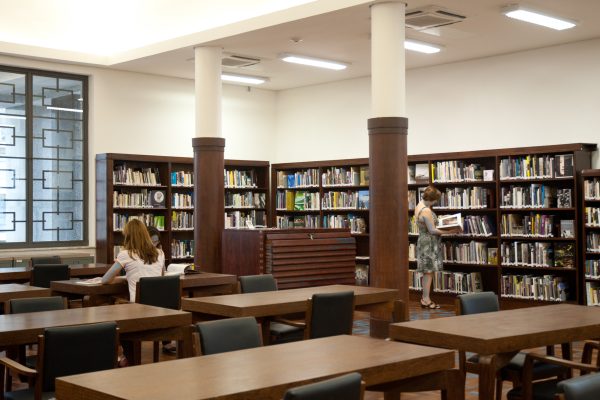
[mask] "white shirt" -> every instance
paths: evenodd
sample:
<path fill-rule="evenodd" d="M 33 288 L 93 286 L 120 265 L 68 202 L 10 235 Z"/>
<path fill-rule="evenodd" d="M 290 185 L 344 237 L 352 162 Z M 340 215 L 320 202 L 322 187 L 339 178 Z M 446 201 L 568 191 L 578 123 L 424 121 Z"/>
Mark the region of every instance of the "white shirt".
<path fill-rule="evenodd" d="M 137 282 L 143 277 L 149 277 L 160 276 L 163 274 L 165 259 L 164 254 L 161 249 L 157 249 L 159 253 L 156 262 L 151 264 L 144 264 L 144 262 L 136 256 L 132 258 L 127 250 L 120 251 L 116 260 L 125 270 L 128 283 L 130 298 L 130 302 L 135 302 Z"/>

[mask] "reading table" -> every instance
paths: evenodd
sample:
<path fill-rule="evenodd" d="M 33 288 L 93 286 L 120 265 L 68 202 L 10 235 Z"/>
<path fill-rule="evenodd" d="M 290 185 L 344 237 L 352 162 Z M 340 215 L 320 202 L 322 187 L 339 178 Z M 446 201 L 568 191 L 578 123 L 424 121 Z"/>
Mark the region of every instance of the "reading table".
<path fill-rule="evenodd" d="M 5 303 L 12 299 L 26 298 L 35 297 L 46 297 L 50 296 L 50 289 L 31 286 L 29 285 L 14 283 L 10 283 L 8 284 L 0 284 L 0 303 Z"/>
<path fill-rule="evenodd" d="M 347 291 L 354 291 L 356 309 L 371 312 L 379 309 L 385 315 L 391 315 L 394 301 L 398 298 L 398 291 L 394 289 L 387 289 L 361 286 L 341 285 L 322 286 L 254 293 L 236 294 L 188 299 L 182 299 L 182 310 L 193 312 L 195 320 L 214 319 L 220 317 L 234 317 L 253 316 L 262 320 L 263 340 L 267 342 L 269 335 L 269 317 L 306 312 L 307 306 L 307 300 L 317 293 L 329 293 Z"/>
<path fill-rule="evenodd" d="M 458 370 L 451 370 L 455 364 L 453 351 L 357 336 L 340 335 L 332 337 L 302 341 L 158 363 L 58 378 L 56 382 L 56 397 L 62 400 L 92 398 L 96 400 L 121 399 L 195 399 L 231 400 L 240 399 L 281 399 L 286 389 L 355 371 L 360 373 L 367 387 L 421 377 L 433 379 L 443 374 L 443 388 L 447 391 L 448 399 L 464 399 L 464 383 Z"/>
<path fill-rule="evenodd" d="M 480 365 L 479 380 L 479 399 L 494 399 L 494 386 L 496 371 L 505 365 L 520 350 L 600 337 L 600 313 L 597 308 L 570 304 L 551 305 L 494 312 L 406 322 L 391 324 L 389 329 L 390 337 L 395 340 L 412 343 L 478 353 Z"/>
<path fill-rule="evenodd" d="M 71 277 L 90 277 L 103 275 L 109 269 L 112 264 L 96 263 L 92 263 L 90 264 L 79 264 L 69 265 Z M 0 269 L 0 282 L 26 282 L 30 281 L 31 275 L 31 267 L 5 267 Z"/>

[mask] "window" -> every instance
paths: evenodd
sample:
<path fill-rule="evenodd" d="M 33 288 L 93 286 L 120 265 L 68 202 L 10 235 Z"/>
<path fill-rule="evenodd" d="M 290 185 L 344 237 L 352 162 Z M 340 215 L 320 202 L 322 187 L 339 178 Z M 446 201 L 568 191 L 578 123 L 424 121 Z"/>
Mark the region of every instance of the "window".
<path fill-rule="evenodd" d="M 0 248 L 20 247 L 74 246 L 87 245 L 87 185 L 85 177 L 87 172 L 87 77 L 31 70 L 14 69 L 0 66 Z"/>

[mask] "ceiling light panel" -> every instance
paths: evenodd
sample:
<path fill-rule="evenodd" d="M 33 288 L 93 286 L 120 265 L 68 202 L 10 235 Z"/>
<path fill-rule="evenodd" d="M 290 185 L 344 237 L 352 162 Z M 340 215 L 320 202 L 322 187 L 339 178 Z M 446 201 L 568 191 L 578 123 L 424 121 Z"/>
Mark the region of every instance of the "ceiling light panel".
<path fill-rule="evenodd" d="M 347 68 L 348 64 L 342 62 L 312 57 L 289 54 L 281 54 L 280 58 L 282 61 L 304 65 L 333 70 L 343 70 Z"/>
<path fill-rule="evenodd" d="M 575 21 L 552 16 L 544 12 L 538 11 L 519 5 L 513 5 L 503 9 L 503 13 L 508 17 L 557 30 L 563 30 L 572 28 L 576 25 Z"/>

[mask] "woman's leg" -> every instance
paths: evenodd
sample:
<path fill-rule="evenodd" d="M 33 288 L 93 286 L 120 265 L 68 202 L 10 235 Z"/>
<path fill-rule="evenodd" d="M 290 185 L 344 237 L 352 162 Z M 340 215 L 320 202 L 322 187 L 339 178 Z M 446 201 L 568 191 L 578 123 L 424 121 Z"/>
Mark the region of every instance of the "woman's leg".
<path fill-rule="evenodd" d="M 427 304 L 431 303 L 430 295 L 431 287 L 433 279 L 432 274 L 431 272 L 424 272 L 423 275 L 423 288 L 422 303 Z"/>

